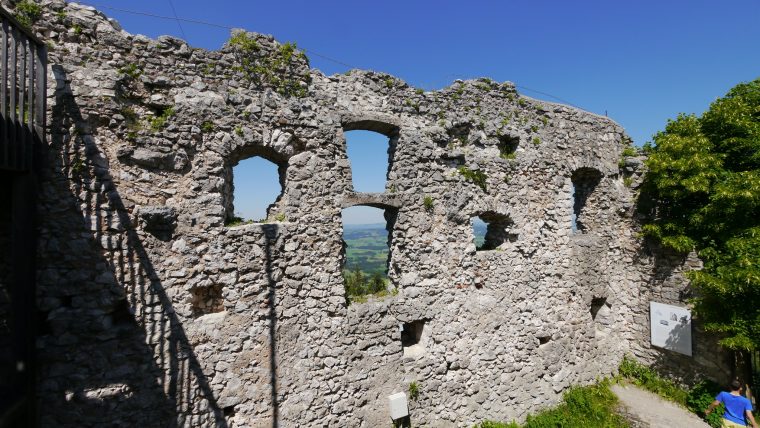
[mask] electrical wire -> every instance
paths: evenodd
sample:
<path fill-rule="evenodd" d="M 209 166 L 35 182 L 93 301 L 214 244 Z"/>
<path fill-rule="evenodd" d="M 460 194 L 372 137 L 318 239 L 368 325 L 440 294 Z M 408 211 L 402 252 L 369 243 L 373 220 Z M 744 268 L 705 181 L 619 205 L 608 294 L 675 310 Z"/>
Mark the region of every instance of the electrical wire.
<path fill-rule="evenodd" d="M 177 15 L 176 10 L 173 4 L 172 0 L 168 0 L 169 4 L 171 8 L 175 19 L 177 23 L 181 33 L 183 37 L 183 39 L 187 40 L 188 39 L 184 32 L 183 28 L 179 19 Z"/>
<path fill-rule="evenodd" d="M 185 40 L 187 39 L 180 22 L 184 22 L 229 30 L 235 29 L 235 27 L 199 20 L 178 17 L 175 9 L 172 0 L 168 0 L 174 13 L 174 17 L 166 16 L 144 12 L 125 9 L 97 3 L 87 2 L 81 2 L 79 3 L 98 8 L 107 9 L 125 13 L 145 16 L 149 17 L 176 21 Z M 542 91 L 515 84 L 516 88 L 532 92 L 546 96 L 563 103 L 582 110 L 589 111 L 564 99 Z M 309 49 L 299 48 L 310 55 L 321 58 L 339 65 L 353 69 L 360 68 L 355 66 L 319 53 Z"/>
<path fill-rule="evenodd" d="M 579 109 L 586 110 L 568 101 L 545 92 L 529 88 L 519 85 L 515 84 L 515 87 L 520 89 L 525 90 L 543 95 L 551 98 L 563 103 Z"/>
<path fill-rule="evenodd" d="M 174 20 L 191 23 L 215 27 L 230 30 L 234 28 L 223 25 L 209 22 L 191 19 L 165 16 L 144 12 L 124 9 L 102 4 L 89 2 L 80 2 L 78 3 L 93 7 L 107 9 L 132 14 L 145 16 L 163 19 Z"/>
<path fill-rule="evenodd" d="M 222 29 L 231 30 L 235 29 L 235 27 L 204 21 L 177 17 L 176 12 L 174 17 L 167 16 L 144 12 L 131 10 L 90 2 L 81 2 L 81 3 L 89 6 L 117 11 L 119 12 L 133 14 L 162 19 L 178 21 L 178 23 L 183 22 L 209 26 Z M 358 67 L 319 53 L 309 49 L 298 48 L 312 55 L 349 68 L 358 68 Z M 172 10 L 174 7 L 170 0 L 169 0 L 172 5 Z M 186 39 L 184 32 L 182 32 L 183 35 Z M 182 28 L 180 24 L 180 30 L 182 31 Z"/>

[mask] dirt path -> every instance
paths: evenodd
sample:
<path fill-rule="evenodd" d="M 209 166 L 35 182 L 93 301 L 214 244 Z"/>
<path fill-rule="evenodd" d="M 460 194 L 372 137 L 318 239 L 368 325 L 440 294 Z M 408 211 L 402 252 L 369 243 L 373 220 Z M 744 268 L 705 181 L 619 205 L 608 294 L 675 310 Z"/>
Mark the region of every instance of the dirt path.
<path fill-rule="evenodd" d="M 623 408 L 621 412 L 630 419 L 634 428 L 710 428 L 710 426 L 698 417 L 687 410 L 671 402 L 666 401 L 656 395 L 632 385 L 622 385 L 616 384 L 611 387 L 612 391 L 617 395 Z"/>

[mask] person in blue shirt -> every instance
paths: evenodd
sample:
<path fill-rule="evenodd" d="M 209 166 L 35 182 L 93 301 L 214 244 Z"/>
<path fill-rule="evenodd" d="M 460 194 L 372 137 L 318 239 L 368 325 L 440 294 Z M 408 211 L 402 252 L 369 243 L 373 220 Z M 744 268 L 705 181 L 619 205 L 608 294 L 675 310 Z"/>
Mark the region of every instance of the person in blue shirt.
<path fill-rule="evenodd" d="M 723 403 L 726 409 L 723 415 L 722 425 L 724 428 L 747 427 L 746 420 L 750 421 L 753 428 L 758 428 L 752 413 L 752 406 L 751 401 L 741 395 L 742 387 L 742 383 L 735 379 L 731 384 L 731 391 L 727 392 L 723 391 L 718 394 L 715 399 L 704 412 L 708 415 L 718 406 Z"/>

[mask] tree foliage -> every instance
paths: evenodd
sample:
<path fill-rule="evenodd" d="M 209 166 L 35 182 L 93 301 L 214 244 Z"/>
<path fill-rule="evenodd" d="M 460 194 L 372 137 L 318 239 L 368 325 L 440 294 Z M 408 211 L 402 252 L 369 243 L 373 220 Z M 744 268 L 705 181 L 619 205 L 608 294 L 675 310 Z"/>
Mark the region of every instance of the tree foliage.
<path fill-rule="evenodd" d="M 349 301 L 362 301 L 363 296 L 387 292 L 387 280 L 381 272 L 375 272 L 368 274 L 362 271 L 357 265 L 350 270 L 343 271 L 344 283 L 347 297 Z"/>
<path fill-rule="evenodd" d="M 650 221 L 642 227 L 646 235 L 657 239 L 666 247 L 681 252 L 697 251 L 704 264 L 704 269 L 687 273 L 698 296 L 694 300 L 696 314 L 704 320 L 707 330 L 723 333 L 722 345 L 735 350 L 760 349 L 760 79 L 734 86 L 726 96 L 715 101 L 701 117 L 683 114 L 667 123 L 665 130 L 655 135 L 647 163 L 648 171 L 640 199 L 640 207 L 651 214 Z"/>

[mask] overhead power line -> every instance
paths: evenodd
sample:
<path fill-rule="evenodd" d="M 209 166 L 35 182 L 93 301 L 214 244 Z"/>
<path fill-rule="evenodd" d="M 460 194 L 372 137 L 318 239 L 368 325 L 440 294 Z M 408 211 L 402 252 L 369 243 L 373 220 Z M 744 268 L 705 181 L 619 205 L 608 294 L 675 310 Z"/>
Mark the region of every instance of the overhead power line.
<path fill-rule="evenodd" d="M 88 2 L 79 2 L 79 3 L 93 7 L 112 10 L 132 14 L 146 16 L 150 17 L 170 20 L 174 20 L 191 23 L 209 26 L 230 30 L 234 28 L 224 25 L 197 20 L 184 18 L 172 17 L 160 15 L 144 12 L 124 9 L 106 5 Z"/>
<path fill-rule="evenodd" d="M 175 19 L 177 23 L 181 33 L 183 37 L 183 39 L 187 40 L 187 36 L 185 34 L 182 26 L 180 21 L 177 16 L 176 10 L 173 4 L 173 0 L 168 0 L 169 4 L 171 8 Z"/>
<path fill-rule="evenodd" d="M 545 92 L 529 88 L 519 85 L 515 84 L 515 87 L 521 89 L 537 93 L 542 95 L 547 96 L 560 102 L 571 106 L 579 109 L 586 110 L 568 101 Z"/>
<path fill-rule="evenodd" d="M 168 0 L 174 14 L 173 17 L 115 7 L 98 3 L 86 2 L 79 3 L 98 8 L 107 9 L 124 13 L 132 14 L 167 20 L 172 20 L 176 21 L 185 40 L 188 40 L 181 25 L 182 22 L 208 26 L 222 29 L 231 30 L 235 29 L 235 27 L 195 19 L 181 18 L 177 16 L 172 0 Z M 361 68 L 319 53 L 312 50 L 300 47 L 298 48 L 309 54 L 351 69 L 356 69 Z M 516 88 L 540 94 L 551 98 L 560 102 L 582 110 L 584 109 L 564 99 L 542 91 L 515 84 Z"/>
<path fill-rule="evenodd" d="M 93 7 L 107 9 L 125 13 L 133 14 L 156 18 L 177 21 L 178 23 L 183 22 L 208 26 L 222 29 L 231 30 L 235 29 L 235 27 L 209 22 L 195 19 L 181 18 L 176 16 L 176 11 L 174 12 L 175 16 L 173 17 L 138 11 L 130 10 L 96 3 L 86 2 L 81 3 Z M 305 48 L 298 48 L 306 52 L 310 53 L 309 54 L 346 67 L 353 68 L 358 68 L 358 67 Z M 183 31 L 180 24 L 180 29 L 182 32 L 184 38 L 186 38 Z M 170 0 L 169 0 L 173 10 L 174 7 Z"/>

